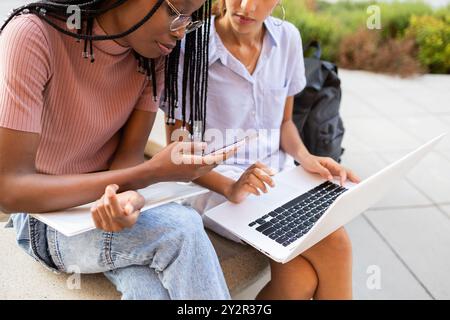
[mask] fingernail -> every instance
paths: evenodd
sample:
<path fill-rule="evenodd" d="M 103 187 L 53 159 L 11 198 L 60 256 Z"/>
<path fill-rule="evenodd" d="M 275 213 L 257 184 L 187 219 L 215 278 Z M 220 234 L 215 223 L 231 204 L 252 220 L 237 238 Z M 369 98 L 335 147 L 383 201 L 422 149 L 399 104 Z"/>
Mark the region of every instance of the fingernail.
<path fill-rule="evenodd" d="M 108 186 L 106 189 L 106 193 L 109 197 L 110 196 L 114 193 L 114 190 L 112 186 Z"/>

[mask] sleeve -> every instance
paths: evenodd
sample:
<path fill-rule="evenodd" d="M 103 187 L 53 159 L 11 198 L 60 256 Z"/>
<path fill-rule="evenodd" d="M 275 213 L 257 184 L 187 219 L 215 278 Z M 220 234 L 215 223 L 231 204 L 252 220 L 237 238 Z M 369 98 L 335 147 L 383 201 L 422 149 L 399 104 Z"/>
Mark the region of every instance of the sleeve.
<path fill-rule="evenodd" d="M 294 25 L 289 25 L 292 31 L 290 32 L 291 36 L 292 45 L 290 47 L 291 49 L 289 55 L 292 67 L 293 65 L 292 71 L 288 85 L 288 96 L 293 96 L 301 92 L 306 86 L 305 66 L 304 62 L 302 42 L 301 36 L 299 31 Z"/>
<path fill-rule="evenodd" d="M 3 31 L 0 38 L 0 127 L 29 132 L 40 133 L 42 129 L 41 118 L 44 102 L 44 91 L 48 81 L 51 77 L 50 50 L 47 39 L 40 25 L 30 17 L 21 16 L 12 20 Z"/>
<path fill-rule="evenodd" d="M 145 111 L 152 112 L 157 112 L 159 107 L 159 102 L 161 99 L 161 95 L 163 91 L 164 87 L 164 59 L 160 58 L 157 62 L 156 68 L 157 86 L 157 101 L 154 101 L 153 96 L 153 86 L 151 81 L 145 81 L 144 89 L 134 109 Z"/>

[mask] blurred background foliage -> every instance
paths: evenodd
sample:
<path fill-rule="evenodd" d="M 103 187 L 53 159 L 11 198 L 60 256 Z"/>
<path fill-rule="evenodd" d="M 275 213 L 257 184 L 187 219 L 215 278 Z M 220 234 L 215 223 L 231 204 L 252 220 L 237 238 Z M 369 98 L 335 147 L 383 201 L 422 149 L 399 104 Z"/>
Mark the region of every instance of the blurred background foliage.
<path fill-rule="evenodd" d="M 450 74 L 450 4 L 445 7 L 435 8 L 421 1 L 384 2 L 376 1 L 340 1 L 333 3 L 320 0 L 282 0 L 286 10 L 286 19 L 295 25 L 301 32 L 304 48 L 314 39 L 321 43 L 324 59 L 337 63 L 341 67 L 397 74 L 404 76 L 425 72 Z M 381 29 L 369 29 L 366 23 L 372 12 L 367 12 L 368 7 L 372 5 L 380 6 Z"/>

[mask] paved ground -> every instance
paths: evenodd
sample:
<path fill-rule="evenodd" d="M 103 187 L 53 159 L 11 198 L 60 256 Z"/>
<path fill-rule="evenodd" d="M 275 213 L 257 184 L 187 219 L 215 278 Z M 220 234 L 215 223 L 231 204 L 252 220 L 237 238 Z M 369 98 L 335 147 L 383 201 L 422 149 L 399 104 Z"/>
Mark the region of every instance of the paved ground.
<path fill-rule="evenodd" d="M 354 245 L 354 290 L 356 299 L 450 299 L 450 191 L 450 135 L 409 174 L 406 180 L 398 182 L 393 192 L 368 211 L 347 226 Z M 341 70 L 343 92 L 342 113 L 347 131 L 344 141 L 346 152 L 343 158 L 343 164 L 351 168 L 363 178 L 367 177 L 389 163 L 397 159 L 429 139 L 445 131 L 450 132 L 450 76 L 428 75 L 409 79 L 405 79 L 363 72 Z M 24 2 L 1 0 L 0 5 L 0 18 L 4 17 L 9 8 Z M 0 221 L 6 218 L 0 215 Z"/>
<path fill-rule="evenodd" d="M 450 189 L 450 135 L 408 175 L 407 179 L 398 183 L 391 194 L 348 226 L 354 245 L 354 264 L 355 298 L 365 298 L 450 299 L 450 278 L 448 274 L 450 267 Z M 343 159 L 343 164 L 352 168 L 364 178 L 391 162 L 397 159 L 429 139 L 445 131 L 450 132 L 450 76 L 429 75 L 410 79 L 403 79 L 364 72 L 346 71 L 342 70 L 341 74 L 343 90 L 342 113 L 347 131 L 344 142 L 347 151 Z M 372 265 L 378 266 L 381 273 L 381 290 L 369 290 L 366 284 Z"/>

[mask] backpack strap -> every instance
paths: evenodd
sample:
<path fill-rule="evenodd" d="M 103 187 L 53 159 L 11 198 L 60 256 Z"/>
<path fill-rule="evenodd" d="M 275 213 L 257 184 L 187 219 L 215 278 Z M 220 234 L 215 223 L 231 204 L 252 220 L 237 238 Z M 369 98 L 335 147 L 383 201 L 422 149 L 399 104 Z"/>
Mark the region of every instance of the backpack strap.
<path fill-rule="evenodd" d="M 322 54 L 322 50 L 319 42 L 315 40 L 312 40 L 308 45 L 305 50 L 305 52 L 306 52 L 312 48 L 315 49 L 313 54 L 312 55 L 313 58 L 320 60 Z"/>

